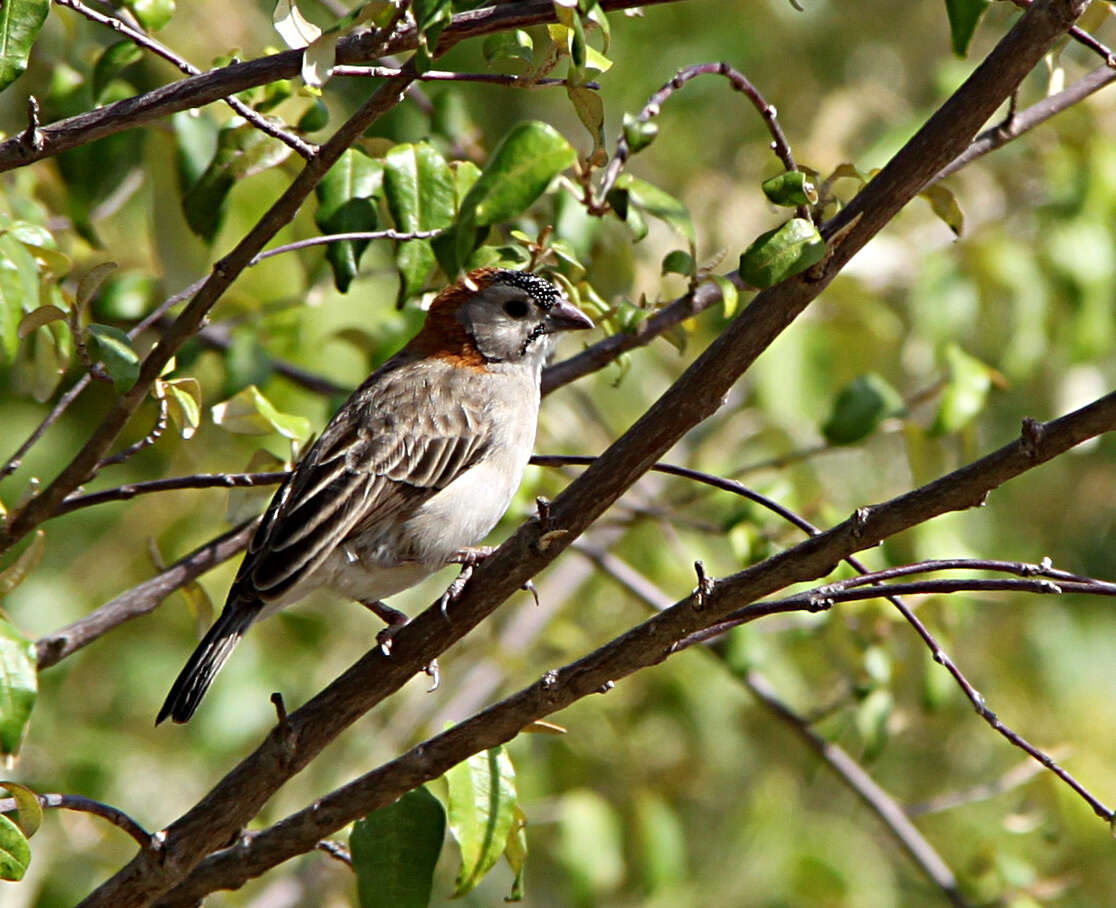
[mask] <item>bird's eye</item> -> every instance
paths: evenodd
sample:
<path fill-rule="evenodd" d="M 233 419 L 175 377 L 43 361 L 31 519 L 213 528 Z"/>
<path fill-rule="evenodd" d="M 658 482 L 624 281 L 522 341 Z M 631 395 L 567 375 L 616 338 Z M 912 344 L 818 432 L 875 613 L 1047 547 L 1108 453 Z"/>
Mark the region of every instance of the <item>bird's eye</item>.
<path fill-rule="evenodd" d="M 506 302 L 503 307 L 506 314 L 514 319 L 522 319 L 528 314 L 529 308 L 527 302 L 522 299 L 513 299 Z"/>

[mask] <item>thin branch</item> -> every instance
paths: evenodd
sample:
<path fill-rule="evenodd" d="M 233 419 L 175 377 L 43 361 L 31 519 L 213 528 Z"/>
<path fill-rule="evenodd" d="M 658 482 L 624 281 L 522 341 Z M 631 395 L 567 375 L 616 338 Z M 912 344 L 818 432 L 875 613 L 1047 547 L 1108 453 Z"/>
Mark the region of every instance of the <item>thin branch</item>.
<path fill-rule="evenodd" d="M 1086 0 L 1045 0 L 1026 11 L 969 78 L 898 153 L 823 230 L 832 238 L 827 258 L 812 269 L 758 294 L 646 413 L 551 504 L 545 540 L 537 522 L 528 522 L 476 569 L 452 606 L 453 620 L 448 623 L 438 602 L 399 630 L 389 658 L 376 647 L 306 705 L 289 715 L 294 741 L 271 734 L 184 816 L 166 828 L 164 852 L 158 857 L 143 851 L 82 903 L 120 908 L 148 903 L 177 884 L 212 850 L 222 846 L 257 813 L 275 790 L 310 761 L 341 732 L 471 630 L 579 536 L 679 438 L 718 409 L 727 391 L 763 350 L 809 305 L 858 250 L 902 209 L 958 153 L 1083 10 Z M 339 805 L 309 812 L 310 824 L 333 821 L 345 810 L 368 812 L 366 794 L 380 806 L 460 761 L 461 756 L 511 739 L 530 719 L 539 718 L 669 655 L 670 644 L 746 603 L 792 584 L 826 575 L 836 560 L 946 511 L 973 506 L 992 488 L 1116 424 L 1116 394 L 1111 396 L 1046 425 L 962 470 L 881 506 L 862 509 L 840 526 L 713 585 L 700 614 L 688 598 L 561 672 L 548 672 L 539 682 L 376 772 L 373 787 Z M 41 511 L 23 517 L 17 529 L 25 533 L 74 489 L 76 483 L 43 493 Z M 200 297 L 185 312 L 203 315 L 210 304 Z M 305 852 L 328 833 L 323 831 L 295 853 Z"/>
<path fill-rule="evenodd" d="M 694 610 L 692 597 L 687 597 L 576 662 L 545 674 L 539 681 L 256 835 L 245 849 L 232 848 L 210 855 L 162 905 L 192 905 L 208 891 L 235 887 L 284 860 L 312 849 L 317 842 L 360 816 L 395 800 L 407 790 L 435 778 L 473 753 L 508 741 L 531 721 L 545 717 L 642 668 L 659 663 L 671 654 L 675 641 L 770 592 L 829 572 L 840 559 L 948 511 L 971 507 L 1008 479 L 1034 468 L 1088 438 L 1116 428 L 1116 393 L 1046 425 L 1037 446 L 1021 439 L 927 485 L 871 508 L 862 508 L 846 522 L 761 563 L 715 582 L 700 613 Z M 311 759 L 332 736 L 333 727 L 347 725 L 339 712 L 358 712 L 391 693 L 474 625 L 473 599 L 498 597 L 489 588 L 500 581 L 522 559 L 538 558 L 529 544 L 537 535 L 529 524 L 477 569 L 483 583 L 468 586 L 454 607 L 452 622 L 446 622 L 437 603 L 399 630 L 390 659 L 373 650 L 310 702 L 288 717 L 298 739 L 294 753 L 272 735 L 211 791 L 192 811 L 168 829 L 168 844 L 173 851 L 192 825 L 233 824 L 266 798 L 258 789 L 267 773 L 267 792 Z M 234 793 L 241 800 L 252 799 L 246 810 L 229 810 Z M 552 514 L 561 496 L 550 505 Z M 280 769 L 280 750 L 286 761 Z"/>
<path fill-rule="evenodd" d="M 257 521 L 253 519 L 241 524 L 224 534 L 202 545 L 150 579 L 123 593 L 85 617 L 39 639 L 35 644 L 38 670 L 44 670 L 128 620 L 150 613 L 168 595 L 212 568 L 242 551 L 247 545 Z"/>
<path fill-rule="evenodd" d="M 346 149 L 380 116 L 399 102 L 401 89 L 398 82 L 384 84 L 330 138 L 294 179 L 286 190 L 228 255 L 215 264 L 212 272 L 187 306 L 142 363 L 139 376 L 134 385 L 119 397 L 88 441 L 49 486 L 15 513 L 0 530 L 0 552 L 4 550 L 40 523 L 50 518 L 64 499 L 95 473 L 96 466 L 133 415 L 171 358 L 199 329 L 213 306 L 229 286 L 280 229 L 288 223 L 313 189 Z"/>
<path fill-rule="evenodd" d="M 512 74 L 492 73 L 477 73 L 431 70 L 419 74 L 414 81 L 442 81 L 496 84 L 530 89 L 538 87 L 560 86 L 569 85 L 568 79 L 547 77 L 535 79 Z M 352 66 L 342 65 L 334 67 L 333 72 L 334 76 L 399 79 L 403 71 L 399 67 L 377 66 Z M 594 90 L 600 90 L 599 83 L 589 81 L 579 85 Z"/>
<path fill-rule="evenodd" d="M 185 489 L 198 489 L 220 487 L 229 488 L 253 487 L 279 484 L 289 476 L 289 471 L 273 471 L 275 472 L 198 474 L 132 483 L 91 493 L 75 494 L 65 499 L 58 511 L 59 515 L 82 508 L 108 502 L 129 500 L 139 495 Z"/>
<path fill-rule="evenodd" d="M 299 76 L 303 50 L 289 50 L 203 73 L 16 136 L 0 143 L 0 173 L 124 130 L 134 128 L 183 110 L 202 106 L 277 80 Z M 526 0 L 515 3 L 483 7 L 456 14 L 439 38 L 439 55 L 462 40 L 496 32 L 557 21 L 551 0 Z M 350 35 L 338 42 L 336 60 L 339 65 L 356 64 L 388 54 L 412 50 L 417 46 L 417 30 L 411 25 L 382 42 L 382 36 L 374 32 Z M 608 11 L 678 2 L 680 0 L 602 0 L 601 7 Z"/>
<path fill-rule="evenodd" d="M 776 108 L 768 103 L 748 78 L 725 62 L 690 65 L 680 70 L 649 99 L 635 119 L 642 124 L 646 124 L 661 112 L 662 104 L 691 80 L 702 75 L 717 75 L 727 78 L 734 89 L 743 93 L 760 114 L 772 138 L 772 149 L 788 171 L 794 171 L 798 169 L 789 145 L 777 119 Z M 607 209 L 607 196 L 612 189 L 626 164 L 632 150 L 623 131 L 617 141 L 616 151 L 604 174 L 591 209 L 599 212 Z"/>
<path fill-rule="evenodd" d="M 129 834 L 143 850 L 152 846 L 152 836 L 138 823 L 118 808 L 78 795 L 47 793 L 49 794 L 34 794 L 40 805 L 45 809 L 63 809 L 92 814 L 100 817 Z M 0 813 L 7 813 L 18 809 L 18 805 L 13 798 L 0 799 Z"/>
<path fill-rule="evenodd" d="M 138 46 L 164 59 L 189 76 L 201 76 L 202 71 L 161 43 L 117 18 L 104 15 L 89 8 L 78 0 L 54 0 L 58 4 L 69 8 L 91 21 L 109 28 L 124 36 Z M 316 152 L 315 148 L 293 133 L 286 131 L 276 122 L 265 117 L 234 96 L 227 96 L 221 99 L 257 129 L 287 145 L 305 159 L 311 158 Z"/>
<path fill-rule="evenodd" d="M 155 422 L 150 432 L 145 436 L 123 450 L 114 455 L 100 459 L 93 471 L 98 472 L 108 466 L 122 464 L 136 454 L 155 443 L 165 431 L 168 423 L 168 403 L 165 395 L 158 395 L 158 410 Z"/>
<path fill-rule="evenodd" d="M 762 674 L 753 670 L 743 674 L 740 679 L 756 699 L 788 728 L 805 744 L 873 811 L 920 869 L 943 893 L 951 905 L 962 906 L 969 904 L 962 894 L 952 871 L 929 842 L 922 835 L 896 801 L 840 746 L 827 740 L 812 729 L 804 718 L 791 709 L 776 693 L 773 687 Z"/>
<path fill-rule="evenodd" d="M 1108 68 L 1116 69 L 1116 57 L 1110 49 L 1091 34 L 1080 27 L 1075 25 L 1069 29 L 1068 34 L 1072 39 L 1100 56 Z M 1010 0 L 1014 5 L 1025 10 L 1032 4 L 1034 0 Z"/>
<path fill-rule="evenodd" d="M 352 869 L 352 856 L 348 849 L 340 843 L 330 839 L 323 839 L 316 844 L 316 849 L 328 855 Z"/>
<path fill-rule="evenodd" d="M 444 229 L 409 231 L 400 231 L 393 229 L 373 230 L 319 235 L 288 243 L 260 252 L 249 263 L 249 267 L 255 266 L 267 259 L 285 253 L 315 246 L 347 241 L 371 241 L 381 239 L 389 239 L 401 241 L 433 238 L 442 234 Z"/>

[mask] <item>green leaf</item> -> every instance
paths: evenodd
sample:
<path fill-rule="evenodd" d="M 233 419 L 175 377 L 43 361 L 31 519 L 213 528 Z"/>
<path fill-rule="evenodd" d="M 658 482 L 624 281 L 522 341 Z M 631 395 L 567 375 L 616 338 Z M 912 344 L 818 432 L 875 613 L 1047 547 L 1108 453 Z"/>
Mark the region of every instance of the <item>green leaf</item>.
<path fill-rule="evenodd" d="M 750 285 L 763 289 L 774 285 L 807 269 L 821 260 L 825 254 L 825 244 L 813 223 L 806 219 L 794 218 L 775 229 L 760 235 L 741 255 L 739 266 L 741 278 Z"/>
<path fill-rule="evenodd" d="M 823 434 L 830 443 L 836 445 L 852 444 L 871 434 L 884 419 L 904 412 L 904 403 L 900 393 L 878 374 L 871 373 L 858 376 L 840 391 L 834 403 L 830 416 L 822 427 Z"/>
<path fill-rule="evenodd" d="M 628 190 L 615 188 L 607 195 L 607 201 L 612 209 L 622 221 L 626 223 L 633 236 L 633 242 L 637 243 L 646 237 L 648 230 L 646 222 L 637 206 L 632 204 Z"/>
<path fill-rule="evenodd" d="M 695 265 L 692 254 L 683 250 L 673 250 L 664 257 L 661 266 L 661 274 L 675 273 L 686 276 L 692 276 L 695 271 Z"/>
<path fill-rule="evenodd" d="M 951 41 L 953 52 L 957 55 L 963 57 L 967 55 L 969 45 L 981 18 L 989 4 L 989 0 L 945 0 L 946 9 L 951 31 Z"/>
<path fill-rule="evenodd" d="M 416 22 L 418 33 L 418 45 L 414 59 L 419 72 L 425 72 L 430 68 L 441 32 L 451 19 L 452 13 L 452 3 L 448 0 L 413 0 L 411 7 Z"/>
<path fill-rule="evenodd" d="M 445 826 L 445 813 L 440 803 L 424 786 L 405 794 L 395 803 L 375 811 L 354 824 L 349 840 L 361 908 L 426 908 L 431 897 L 435 865 L 443 845 Z"/>
<path fill-rule="evenodd" d="M 658 135 L 658 125 L 650 121 L 644 121 L 626 112 L 623 116 L 622 126 L 624 138 L 632 154 L 639 152 L 648 146 Z"/>
<path fill-rule="evenodd" d="M 66 312 L 51 303 L 37 308 L 28 313 L 21 319 L 18 329 L 18 335 L 20 339 L 25 338 L 39 328 L 54 321 L 66 319 Z"/>
<path fill-rule="evenodd" d="M 118 392 L 126 392 L 135 382 L 140 372 L 140 360 L 132 346 L 132 342 L 122 330 L 109 325 L 95 323 L 88 326 L 88 333 L 96 343 L 96 357 L 105 367 L 113 382 L 114 389 Z"/>
<path fill-rule="evenodd" d="M 303 417 L 280 412 L 254 385 L 250 385 L 227 400 L 213 406 L 211 412 L 214 423 L 235 434 L 256 435 L 265 435 L 277 432 L 288 439 L 303 442 L 310 436 L 310 421 Z"/>
<path fill-rule="evenodd" d="M 133 12 L 141 24 L 147 31 L 154 32 L 161 30 L 172 18 L 176 9 L 175 0 L 126 0 L 124 5 Z"/>
<path fill-rule="evenodd" d="M 0 815 L 0 880 L 7 881 L 18 881 L 24 876 L 31 860 L 31 851 L 27 839 L 16 825 L 4 815 Z"/>
<path fill-rule="evenodd" d="M 384 167 L 381 162 L 373 160 L 357 149 L 349 148 L 327 173 L 316 189 L 318 204 L 315 221 L 324 234 L 373 231 L 379 227 L 377 200 L 382 194 Z M 358 272 L 360 259 L 368 245 L 368 240 L 349 240 L 329 244 L 326 257 L 332 267 L 336 288 L 344 294 Z"/>
<path fill-rule="evenodd" d="M 462 858 L 455 885 L 454 896 L 458 897 L 472 890 L 502 855 L 515 819 L 516 797 L 514 768 L 504 748 L 500 746 L 474 755 L 446 772 L 449 793 L 448 808 L 450 830 L 460 847 Z"/>
<path fill-rule="evenodd" d="M 520 901 L 525 897 L 525 869 L 528 852 L 526 833 L 527 818 L 521 807 L 517 804 L 514 809 L 512 826 L 509 831 L 504 854 L 514 874 L 514 879 L 512 889 L 505 901 L 511 902 Z"/>
<path fill-rule="evenodd" d="M 28 840 L 37 832 L 41 825 L 43 817 L 43 810 L 42 805 L 34 792 L 26 786 L 12 781 L 0 780 L 0 786 L 6 790 L 16 802 L 17 808 L 16 824 Z"/>
<path fill-rule="evenodd" d="M 576 151 L 557 130 L 545 123 L 530 120 L 513 128 L 496 149 L 487 165 L 462 202 L 460 220 L 471 225 L 484 226 L 514 218 L 527 209 L 543 192 L 555 176 L 576 162 Z"/>
<path fill-rule="evenodd" d="M 649 792 L 641 792 L 636 801 L 635 821 L 643 881 L 647 889 L 653 893 L 684 884 L 687 878 L 686 858 L 687 848 L 686 829 L 674 809 L 660 795 Z"/>
<path fill-rule="evenodd" d="M 482 52 L 486 62 L 490 67 L 517 73 L 525 73 L 533 60 L 533 43 L 528 33 L 519 29 L 510 31 L 493 33 L 486 38 L 482 46 Z"/>
<path fill-rule="evenodd" d="M 561 801 L 559 823 L 559 840 L 556 852 L 576 891 L 583 895 L 577 902 L 585 904 L 608 904 L 607 893 L 619 883 L 625 874 L 624 843 L 621 831 L 621 822 L 614 807 L 598 793 L 588 789 L 578 789 L 566 794 Z"/>
<path fill-rule="evenodd" d="M 154 308 L 160 287 L 159 282 L 153 275 L 139 271 L 129 271 L 109 276 L 93 298 L 91 310 L 95 318 L 104 321 L 133 321 L 139 319 Z"/>
<path fill-rule="evenodd" d="M 629 198 L 629 203 L 633 203 L 650 215 L 664 221 L 693 245 L 697 242 L 689 210 L 677 199 L 662 189 L 624 172 L 616 181 L 616 188 L 626 190 Z"/>
<path fill-rule="evenodd" d="M 167 397 L 169 415 L 179 428 L 182 439 L 188 439 L 193 436 L 200 424 L 201 414 L 202 393 L 200 383 L 196 378 L 186 377 L 158 382 L 156 387 Z"/>
<path fill-rule="evenodd" d="M 933 211 L 953 232 L 957 236 L 961 236 L 964 226 L 964 216 L 954 194 L 944 186 L 939 184 L 930 187 L 918 194 L 929 202 Z"/>
<path fill-rule="evenodd" d="M 818 200 L 818 195 L 816 187 L 811 179 L 801 171 L 785 171 L 763 182 L 762 187 L 764 193 L 772 203 L 785 207 L 792 207 L 815 204 Z"/>
<path fill-rule="evenodd" d="M 584 85 L 576 84 L 568 79 L 566 88 L 568 95 L 580 120 L 592 137 L 594 145 L 594 150 L 602 148 L 604 144 L 604 133 L 603 129 L 604 113 L 603 102 L 598 92 Z"/>
<path fill-rule="evenodd" d="M 452 224 L 455 210 L 455 191 L 454 176 L 443 156 L 427 143 L 409 144 L 395 146 L 384 159 L 384 189 L 389 210 L 398 229 L 409 232 L 443 229 Z M 397 263 L 400 275 L 399 303 L 420 292 L 435 262 L 435 255 L 428 239 L 418 239 L 403 242 L 398 250 Z"/>
<path fill-rule="evenodd" d="M 94 65 L 92 79 L 92 88 L 94 99 L 99 101 L 101 94 L 123 69 L 142 60 L 143 53 L 139 46 L 129 40 L 122 40 L 111 45 L 102 52 Z"/>
<path fill-rule="evenodd" d="M 21 635 L 10 622 L 0 619 L 0 756 L 8 757 L 17 754 L 25 733 L 37 696 L 36 653 L 34 643 Z"/>
<path fill-rule="evenodd" d="M 739 298 L 739 291 L 733 282 L 723 275 L 711 275 L 710 278 L 717 286 L 721 294 L 722 299 L 723 313 L 725 318 L 732 318 L 735 314 L 738 306 Z"/>
<path fill-rule="evenodd" d="M 218 132 L 217 124 L 208 116 L 201 112 L 181 111 L 172 115 L 171 122 L 176 141 L 176 165 L 180 189 L 184 194 L 200 179 L 208 166 L 216 151 Z"/>
<path fill-rule="evenodd" d="M 965 426 L 984 408 L 992 383 L 992 371 L 989 366 L 964 351 L 952 342 L 943 351 L 949 373 L 948 381 L 942 393 L 938 411 L 930 430 L 931 434 L 939 435 L 957 432 Z"/>
<path fill-rule="evenodd" d="M 12 83 L 26 70 L 31 50 L 42 28 L 50 8 L 50 0 L 5 0 L 0 6 L 0 92 Z"/>
<path fill-rule="evenodd" d="M 319 99 L 315 99 L 312 105 L 302 114 L 297 122 L 297 128 L 300 132 L 307 133 L 316 132 L 325 128 L 329 121 L 329 110 Z M 349 149 L 346 153 L 353 150 Z"/>
<path fill-rule="evenodd" d="M 188 190 L 182 200 L 183 211 L 190 229 L 210 244 L 213 240 L 222 222 L 228 194 L 238 181 L 282 163 L 291 153 L 290 146 L 261 132 L 238 117 L 219 131 L 215 154 L 206 170 Z"/>
<path fill-rule="evenodd" d="M 19 326 L 25 312 L 36 310 L 39 305 L 39 268 L 32 254 L 10 233 L 0 234 L 0 355 L 0 361 L 11 361 L 17 354 L 19 343 Z"/>

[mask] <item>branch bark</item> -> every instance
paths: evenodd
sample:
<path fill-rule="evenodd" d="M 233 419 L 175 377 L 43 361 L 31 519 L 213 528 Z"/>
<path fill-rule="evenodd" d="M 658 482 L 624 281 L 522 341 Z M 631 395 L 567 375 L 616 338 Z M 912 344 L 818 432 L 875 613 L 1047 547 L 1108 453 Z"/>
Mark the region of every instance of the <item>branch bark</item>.
<path fill-rule="evenodd" d="M 716 411 L 727 391 L 751 363 L 808 305 L 861 247 L 913 198 L 932 177 L 967 147 L 974 135 L 1083 10 L 1087 0 L 1048 0 L 1034 4 L 950 99 L 825 230 L 833 241 L 828 258 L 809 272 L 761 293 L 640 419 L 550 505 L 548 523 L 528 522 L 477 569 L 454 606 L 451 623 L 436 605 L 399 630 L 390 659 L 371 651 L 307 705 L 290 714 L 283 734 L 273 732 L 196 806 L 169 827 L 160 853 L 145 849 L 82 904 L 118 907 L 147 904 L 180 881 L 206 855 L 238 833 L 283 782 L 304 767 L 334 737 L 474 627 L 562 551 L 687 431 Z M 522 726 L 523 713 L 548 714 L 618 678 L 663 659 L 671 642 L 743 604 L 793 582 L 823 575 L 843 554 L 873 545 L 886 535 L 952 508 L 970 506 L 979 500 L 972 483 L 960 482 L 927 498 L 921 489 L 893 503 L 861 512 L 837 528 L 717 585 L 704 598 L 700 615 L 685 601 L 561 672 L 549 673 L 537 684 L 388 765 L 397 782 L 389 799 L 441 773 L 467 754 L 512 738 Z M 1116 400 L 1110 398 L 1054 425 L 1059 431 L 1018 442 L 979 463 L 992 488 L 1019 472 L 1112 425 Z M 311 814 L 337 817 L 324 803 Z"/>
<path fill-rule="evenodd" d="M 999 485 L 1060 455 L 1089 438 L 1116 429 L 1116 391 L 1078 411 L 1043 425 L 1039 443 L 1026 435 L 975 462 L 922 487 L 878 505 L 861 509 L 840 525 L 744 571 L 716 581 L 699 596 L 687 597 L 572 664 L 545 673 L 540 680 L 324 797 L 268 829 L 241 836 L 237 843 L 206 858 L 183 884 L 158 903 L 162 906 L 188 906 L 215 889 L 235 888 L 281 862 L 312 849 L 316 842 L 369 812 L 393 802 L 405 792 L 434 779 L 470 755 L 513 739 L 524 726 L 603 690 L 620 679 L 668 658 L 688 635 L 750 605 L 754 617 L 809 608 L 803 605 L 770 608 L 756 600 L 794 583 L 823 577 L 842 559 L 941 514 L 977 506 Z M 340 689 L 379 683 L 382 673 L 396 672 L 396 657 L 420 669 L 425 653 L 435 651 L 443 634 L 452 633 L 461 619 L 454 608 L 450 628 L 435 605 L 402 629 L 395 639 L 395 656 L 385 660 L 374 650 L 306 706 L 289 716 L 286 757 L 294 759 L 312 725 L 319 725 L 343 696 Z M 283 738 L 274 731 L 256 754 L 248 758 L 182 820 L 199 824 L 227 809 L 227 800 L 261 782 L 253 773 L 271 771 L 283 752 Z M 172 847 L 175 826 L 168 830 L 168 847 Z"/>

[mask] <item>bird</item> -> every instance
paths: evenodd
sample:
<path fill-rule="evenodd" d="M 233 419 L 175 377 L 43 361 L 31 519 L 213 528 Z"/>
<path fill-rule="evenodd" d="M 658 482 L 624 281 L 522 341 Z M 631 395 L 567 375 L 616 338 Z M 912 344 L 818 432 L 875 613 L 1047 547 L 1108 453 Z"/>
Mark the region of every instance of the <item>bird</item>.
<path fill-rule="evenodd" d="M 389 653 L 391 631 L 406 623 L 407 617 L 380 600 L 411 587 L 449 563 L 471 566 L 487 550 L 475 548 L 506 512 L 531 456 L 537 427 L 541 371 L 559 332 L 592 328 L 593 322 L 551 282 L 530 272 L 485 267 L 470 272 L 434 297 L 420 331 L 351 394 L 275 493 L 252 536 L 222 610 L 176 678 L 155 721 L 188 722 L 218 672 L 249 626 L 323 587 L 365 605 L 388 623 L 379 642 Z"/>

